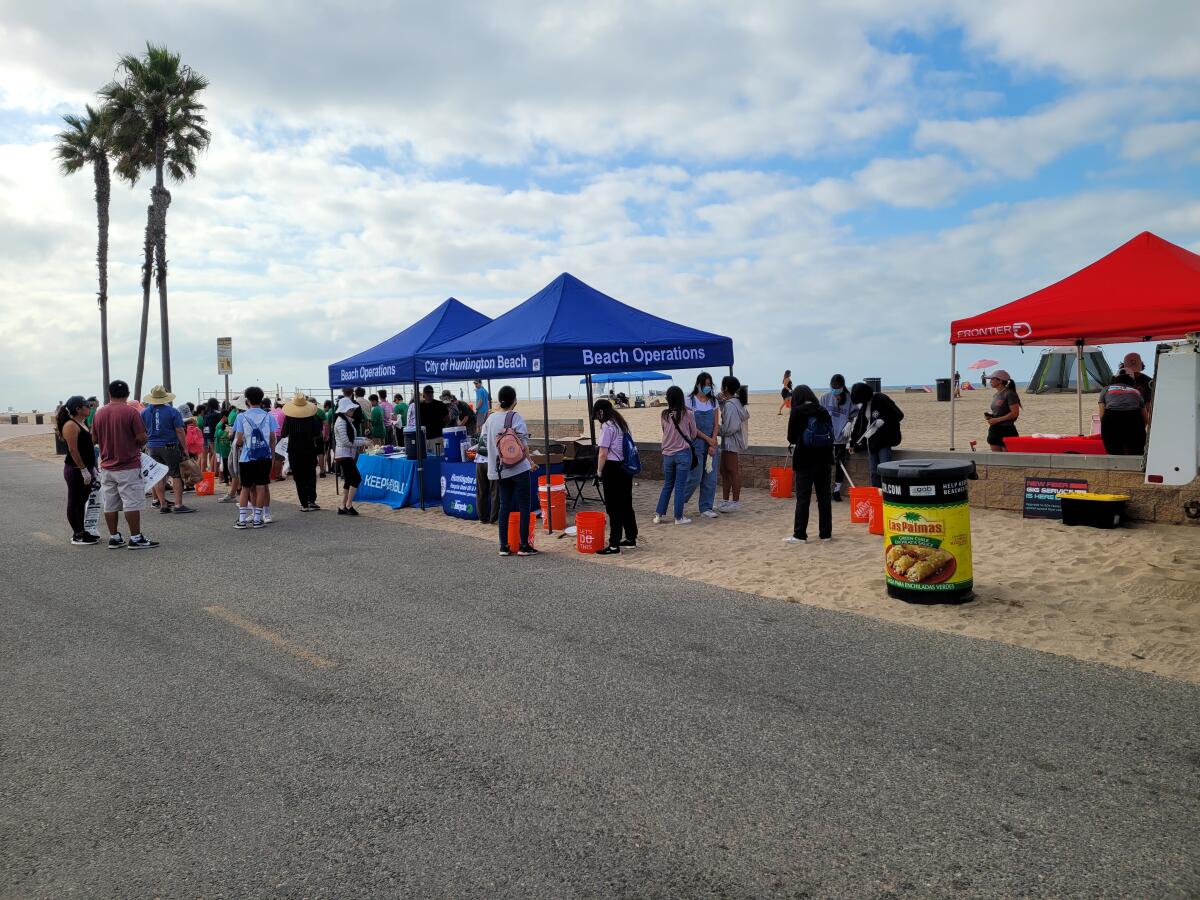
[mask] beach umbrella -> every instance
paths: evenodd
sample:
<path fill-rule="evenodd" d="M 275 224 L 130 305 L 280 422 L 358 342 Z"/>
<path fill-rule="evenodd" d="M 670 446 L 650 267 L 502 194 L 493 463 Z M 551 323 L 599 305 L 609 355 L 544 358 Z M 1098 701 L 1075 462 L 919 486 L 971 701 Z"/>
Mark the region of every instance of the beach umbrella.
<path fill-rule="evenodd" d="M 992 359 L 981 359 L 972 363 L 968 368 L 970 370 L 980 370 L 990 368 L 999 365 L 999 361 Z"/>

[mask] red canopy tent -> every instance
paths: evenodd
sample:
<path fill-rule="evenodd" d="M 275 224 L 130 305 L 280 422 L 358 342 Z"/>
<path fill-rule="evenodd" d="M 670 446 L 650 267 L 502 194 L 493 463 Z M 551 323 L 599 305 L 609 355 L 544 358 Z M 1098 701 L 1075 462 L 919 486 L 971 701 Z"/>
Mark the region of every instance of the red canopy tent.
<path fill-rule="evenodd" d="M 953 371 L 956 344 L 1031 345 L 1073 345 L 1080 349 L 1086 344 L 1140 342 L 1181 339 L 1189 332 L 1200 331 L 1200 256 L 1146 231 L 1085 268 L 1045 288 L 984 313 L 950 323 Z M 951 448 L 955 442 L 953 409 L 951 416 Z M 1082 397 L 1080 393 L 1080 432 L 1082 428 Z"/>

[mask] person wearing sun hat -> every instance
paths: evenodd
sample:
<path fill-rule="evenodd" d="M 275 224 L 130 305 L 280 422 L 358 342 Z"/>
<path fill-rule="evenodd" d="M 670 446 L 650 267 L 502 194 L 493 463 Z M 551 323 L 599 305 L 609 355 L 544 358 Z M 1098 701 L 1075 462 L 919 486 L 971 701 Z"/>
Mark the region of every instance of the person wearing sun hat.
<path fill-rule="evenodd" d="M 338 515 L 358 516 L 357 510 L 353 507 L 352 502 L 356 491 L 361 482 L 361 477 L 356 464 L 356 440 L 357 434 L 353 421 L 354 410 L 358 407 L 351 397 L 343 397 L 339 399 L 331 430 L 331 437 L 334 443 L 334 461 L 340 472 L 344 483 L 344 491 L 337 511 Z"/>
<path fill-rule="evenodd" d="M 180 473 L 183 449 L 187 443 L 184 420 L 179 410 L 171 405 L 176 396 L 157 384 L 143 399 L 144 408 L 141 414 L 147 436 L 146 452 L 151 458 L 167 467 L 174 497 L 174 511 L 180 514 L 195 512 L 194 508 L 183 506 L 183 480 Z M 165 478 L 153 487 L 155 503 L 161 513 L 170 513 L 173 507 L 166 498 Z"/>
<path fill-rule="evenodd" d="M 317 407 L 302 392 L 297 392 L 291 400 L 283 405 L 284 419 L 279 438 L 288 440 L 287 455 L 302 511 L 318 510 L 316 487 L 316 473 L 320 425 L 316 417 Z"/>

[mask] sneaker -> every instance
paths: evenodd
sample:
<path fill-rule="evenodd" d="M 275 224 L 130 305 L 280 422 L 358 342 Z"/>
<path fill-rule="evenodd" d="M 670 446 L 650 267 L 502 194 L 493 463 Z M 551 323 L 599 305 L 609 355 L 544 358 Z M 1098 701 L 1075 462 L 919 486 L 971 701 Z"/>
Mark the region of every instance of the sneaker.
<path fill-rule="evenodd" d="M 310 511 L 310 509 L 307 505 L 303 505 L 299 508 L 302 512 L 306 512 Z"/>
<path fill-rule="evenodd" d="M 507 547 L 501 547 L 499 551 L 499 557 L 509 557 L 512 555 L 511 550 Z"/>
<path fill-rule="evenodd" d="M 158 500 L 154 500 L 153 502 L 152 500 L 151 506 L 156 509 L 160 509 L 160 503 Z"/>
<path fill-rule="evenodd" d="M 320 505 L 314 502 L 309 505 L 308 509 L 311 511 L 317 511 L 321 510 Z"/>
<path fill-rule="evenodd" d="M 620 547 L 607 546 L 597 551 L 596 550 L 596 555 L 611 555 L 620 553 Z"/>
<path fill-rule="evenodd" d="M 636 539 L 625 539 L 620 542 L 620 546 L 626 548 L 636 548 L 637 546 Z"/>
<path fill-rule="evenodd" d="M 268 514 L 264 513 L 262 520 L 264 524 L 271 524 L 273 521 L 272 517 Z"/>
<path fill-rule="evenodd" d="M 110 536 L 108 543 L 108 549 L 118 549 L 126 547 L 126 543 L 120 533 Z"/>
<path fill-rule="evenodd" d="M 261 528 L 265 527 L 265 522 L 261 519 L 253 519 L 250 523 L 250 528 Z"/>
<path fill-rule="evenodd" d="M 516 554 L 520 557 L 526 557 L 536 555 L 541 552 L 531 545 L 527 545 L 519 548 Z"/>
<path fill-rule="evenodd" d="M 226 494 L 217 501 L 220 503 L 230 503 L 237 502 L 238 498 L 236 495 Z"/>
<path fill-rule="evenodd" d="M 149 539 L 142 535 L 136 538 L 132 537 L 128 543 L 128 547 L 132 550 L 147 549 L 152 549 L 158 547 L 159 543 Z"/>
<path fill-rule="evenodd" d="M 249 521 L 240 519 L 234 523 L 235 529 L 243 530 L 249 527 Z"/>
<path fill-rule="evenodd" d="M 722 513 L 741 510 L 741 506 L 740 501 L 729 501 L 720 509 Z"/>
<path fill-rule="evenodd" d="M 806 539 L 798 538 L 792 535 L 783 539 L 782 543 L 791 544 L 804 544 L 807 542 Z"/>
<path fill-rule="evenodd" d="M 352 516 L 359 516 L 359 513 L 355 507 L 347 507 L 346 510 L 346 514 Z"/>
<path fill-rule="evenodd" d="M 172 507 L 168 504 L 166 505 L 162 505 L 159 509 L 159 514 L 167 514 L 172 512 Z"/>
<path fill-rule="evenodd" d="M 347 513 L 346 508 L 339 506 L 337 509 L 337 515 L 346 515 Z"/>
<path fill-rule="evenodd" d="M 832 536 L 826 536 L 824 537 L 820 537 L 819 540 L 823 542 L 827 542 L 832 540 Z"/>
<path fill-rule="evenodd" d="M 665 516 L 656 514 L 653 518 L 653 524 L 661 524 L 664 520 Z"/>
<path fill-rule="evenodd" d="M 832 493 L 832 500 L 835 502 L 842 502 L 841 490 L 834 490 Z"/>
<path fill-rule="evenodd" d="M 193 513 L 197 510 L 195 508 L 183 505 L 179 505 L 172 510 L 177 514 Z"/>
<path fill-rule="evenodd" d="M 692 523 L 692 518 L 684 517 L 674 519 L 674 525 L 686 525 Z"/>
<path fill-rule="evenodd" d="M 87 532 L 83 532 L 73 536 L 70 543 L 77 546 L 87 546 L 99 543 L 99 538 Z"/>
<path fill-rule="evenodd" d="M 702 512 L 701 515 L 707 518 L 715 519 L 720 517 L 719 513 L 714 509 L 710 509 Z"/>

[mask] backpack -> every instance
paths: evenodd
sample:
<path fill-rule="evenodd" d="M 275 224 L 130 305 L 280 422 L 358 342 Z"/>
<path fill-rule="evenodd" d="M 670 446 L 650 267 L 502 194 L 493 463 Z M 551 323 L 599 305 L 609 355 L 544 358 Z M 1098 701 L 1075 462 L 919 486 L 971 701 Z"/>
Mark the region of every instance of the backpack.
<path fill-rule="evenodd" d="M 640 473 L 641 469 L 641 463 L 637 445 L 631 434 L 628 431 L 624 431 L 622 439 L 622 454 L 623 458 L 620 464 L 623 471 L 630 475 L 636 475 Z"/>
<path fill-rule="evenodd" d="M 827 448 L 833 446 L 833 431 L 831 422 L 822 420 L 815 415 L 810 417 L 802 436 L 803 445 L 812 448 Z"/>
<path fill-rule="evenodd" d="M 496 437 L 496 445 L 498 460 L 498 468 L 516 466 L 527 457 L 525 446 L 520 437 L 513 428 L 512 424 L 515 413 L 510 411 L 506 415 L 503 428 Z"/>
<path fill-rule="evenodd" d="M 269 441 L 260 428 L 248 419 L 250 423 L 251 433 L 248 440 L 247 461 L 267 461 L 272 459 L 272 452 Z"/>

